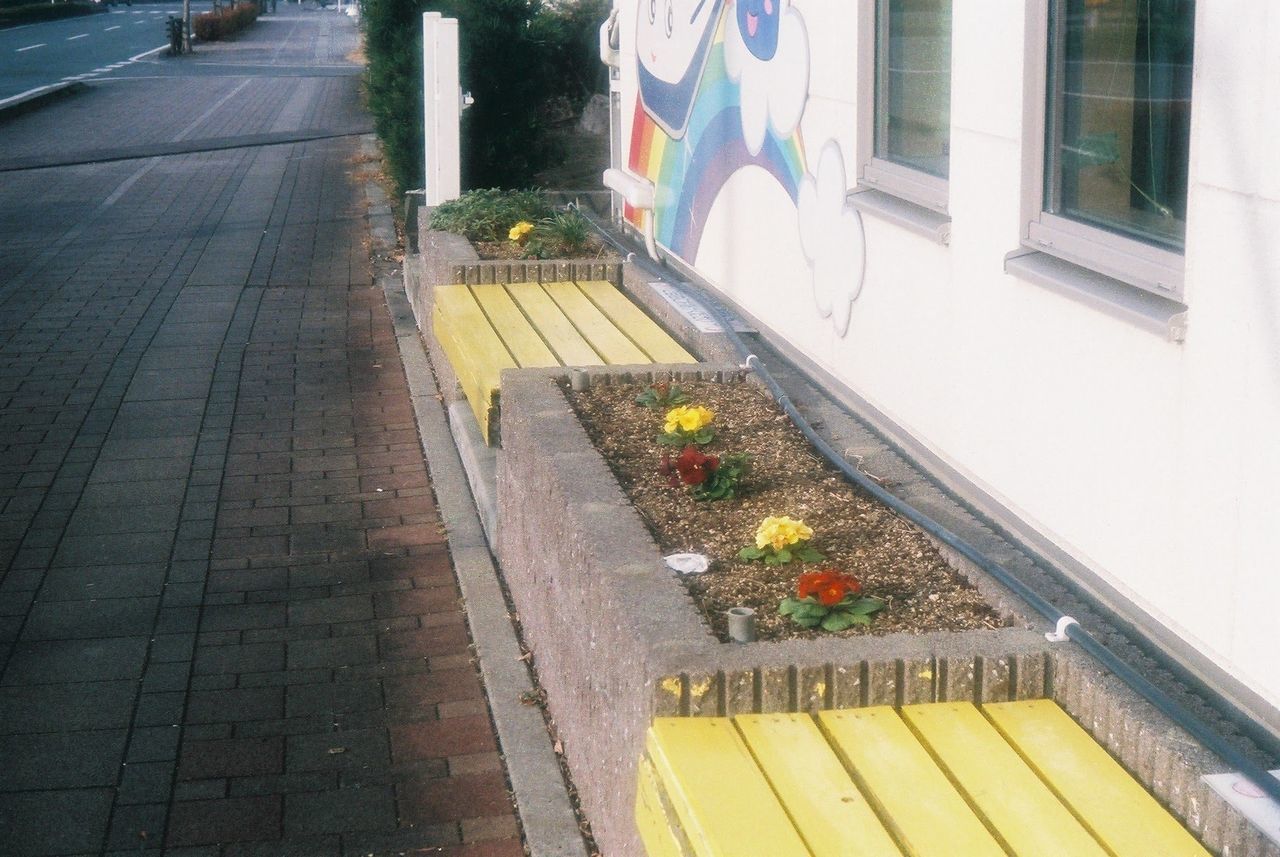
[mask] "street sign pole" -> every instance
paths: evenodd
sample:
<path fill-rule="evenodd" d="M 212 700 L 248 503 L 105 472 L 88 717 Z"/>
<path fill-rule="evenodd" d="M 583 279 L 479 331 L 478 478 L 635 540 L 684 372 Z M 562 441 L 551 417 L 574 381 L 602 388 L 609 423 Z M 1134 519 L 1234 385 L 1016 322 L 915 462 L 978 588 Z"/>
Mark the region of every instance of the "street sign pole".
<path fill-rule="evenodd" d="M 185 53 L 191 53 L 191 19 L 190 0 L 183 0 L 183 13 L 184 43 L 183 48 Z"/>

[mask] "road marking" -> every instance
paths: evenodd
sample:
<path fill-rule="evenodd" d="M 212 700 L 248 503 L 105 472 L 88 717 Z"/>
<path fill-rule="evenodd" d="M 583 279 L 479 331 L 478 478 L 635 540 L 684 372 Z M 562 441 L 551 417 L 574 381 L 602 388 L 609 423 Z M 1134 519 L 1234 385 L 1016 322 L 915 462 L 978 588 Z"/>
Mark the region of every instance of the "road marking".
<path fill-rule="evenodd" d="M 47 43 L 40 43 L 32 45 L 17 49 L 16 52 L 23 52 L 34 49 L 46 46 Z"/>
<path fill-rule="evenodd" d="M 144 20 L 140 20 L 135 22 L 136 25 L 145 25 L 150 23 Z"/>
<path fill-rule="evenodd" d="M 121 29 L 121 25 L 116 25 L 111 27 L 106 28 L 103 32 L 109 32 L 113 30 Z"/>
<path fill-rule="evenodd" d="M 128 62 L 132 63 L 141 60 L 141 59 L 150 55 L 156 53 L 169 47 L 167 43 L 160 46 L 138 54 L 129 58 Z"/>
<path fill-rule="evenodd" d="M 86 33 L 85 34 L 81 34 L 70 37 L 67 37 L 67 41 L 77 40 L 86 37 L 90 34 Z"/>

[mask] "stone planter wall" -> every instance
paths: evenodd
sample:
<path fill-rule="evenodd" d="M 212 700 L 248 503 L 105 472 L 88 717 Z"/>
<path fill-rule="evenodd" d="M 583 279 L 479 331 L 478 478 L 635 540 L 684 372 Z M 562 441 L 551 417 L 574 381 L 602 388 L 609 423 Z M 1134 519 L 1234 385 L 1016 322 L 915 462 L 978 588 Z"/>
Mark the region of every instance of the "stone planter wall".
<path fill-rule="evenodd" d="M 584 808 L 605 855 L 620 857 L 643 854 L 633 823 L 636 766 L 648 724 L 654 716 L 708 716 L 954 700 L 984 701 L 1052 697 L 1081 722 L 1216 852 L 1233 855 L 1278 853 L 1198 779 L 1202 773 L 1224 770 L 1220 763 L 1120 682 L 1067 644 L 1049 644 L 1040 633 L 1020 626 L 988 631 L 724 645 L 710 635 L 682 584 L 664 567 L 658 548 L 591 443 L 556 383 L 568 378 L 561 370 L 516 370 L 503 373 L 503 451 L 498 464 L 498 556 Z M 592 371 L 593 383 L 660 378 L 738 380 L 736 368 L 614 367 Z M 1029 614 L 1022 603 L 979 571 L 956 565 L 997 608 L 1019 620 Z"/>
<path fill-rule="evenodd" d="M 791 711 L 956 699 L 983 700 L 1044 697 L 1050 687 L 1051 659 L 1043 636 L 1023 629 L 731 645 L 718 642 L 708 631 L 682 584 L 664 567 L 658 547 L 624 496 L 555 383 L 566 376 L 555 370 L 522 370 L 503 373 L 503 452 L 498 461 L 499 532 L 496 550 L 573 772 L 574 781 L 599 843 L 609 856 L 641 854 L 632 819 L 636 766 L 650 719 L 663 715 L 709 716 L 762 711 Z M 736 378 L 737 370 L 645 366 L 593 371 L 593 377 Z M 991 590 L 993 604 L 1011 606 L 1012 600 Z"/>

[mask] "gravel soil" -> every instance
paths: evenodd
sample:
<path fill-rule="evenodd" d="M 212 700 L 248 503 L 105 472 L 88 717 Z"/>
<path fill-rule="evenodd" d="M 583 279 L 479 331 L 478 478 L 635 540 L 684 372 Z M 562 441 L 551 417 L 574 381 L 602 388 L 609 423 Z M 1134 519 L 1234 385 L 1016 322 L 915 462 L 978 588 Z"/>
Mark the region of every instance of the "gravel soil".
<path fill-rule="evenodd" d="M 740 605 L 756 609 L 758 638 L 768 640 L 829 636 L 827 631 L 801 628 L 776 612 L 781 601 L 793 593 L 800 573 L 828 567 L 856 575 L 865 592 L 887 602 L 870 626 L 855 626 L 837 635 L 915 633 L 993 628 L 1008 624 L 943 558 L 919 530 L 858 489 L 816 454 L 796 428 L 767 396 L 750 384 L 701 382 L 680 385 L 694 403 L 714 410 L 715 439 L 703 450 L 709 454 L 748 453 L 751 467 L 735 498 L 715 501 L 695 501 L 686 487 L 672 488 L 658 469 L 664 451 L 673 451 L 656 443 L 666 412 L 635 404 L 644 385 L 594 386 L 583 394 L 564 390 L 591 437 L 664 553 L 689 552 L 706 554 L 711 560 L 709 572 L 681 578 L 716 635 L 727 641 L 726 609 Z M 802 519 L 815 533 L 810 545 L 827 557 L 823 562 L 772 566 L 737 559 L 739 549 L 753 543 L 758 524 L 770 514 Z"/>

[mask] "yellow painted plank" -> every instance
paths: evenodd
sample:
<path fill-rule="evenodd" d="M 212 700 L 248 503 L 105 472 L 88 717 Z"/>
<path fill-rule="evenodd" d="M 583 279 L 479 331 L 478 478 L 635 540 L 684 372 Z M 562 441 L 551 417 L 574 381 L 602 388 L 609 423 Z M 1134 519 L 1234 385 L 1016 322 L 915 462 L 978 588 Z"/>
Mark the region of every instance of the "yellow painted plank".
<path fill-rule="evenodd" d="M 538 283 L 523 283 L 504 286 L 564 366 L 594 366 L 603 365 L 607 362 L 595 351 L 570 320 Z"/>
<path fill-rule="evenodd" d="M 468 288 L 463 285 L 438 286 L 434 292 L 433 331 L 452 366 L 487 443 L 497 416 L 497 398 L 501 369 L 515 367 L 516 363 L 492 328 Z"/>
<path fill-rule="evenodd" d="M 651 362 L 650 358 L 606 317 L 572 282 L 542 283 L 545 290 L 593 348 L 609 364 L 630 364 Z"/>
<path fill-rule="evenodd" d="M 561 365 L 555 356 L 512 299 L 510 295 L 502 285 L 476 285 L 470 287 L 473 295 L 512 356 L 521 368 L 553 367 Z"/>
<path fill-rule="evenodd" d="M 662 805 L 656 775 L 650 762 L 643 757 L 639 764 L 635 813 L 637 827 L 648 857 L 686 857 L 686 851 L 682 848 L 666 811 Z"/>
<path fill-rule="evenodd" d="M 772 857 L 809 857 L 809 852 L 729 718 L 656 718 L 647 736 L 647 750 L 692 849 L 698 857 L 745 857 L 750 854 Z"/>
<path fill-rule="evenodd" d="M 613 324 L 620 329 L 656 363 L 692 363 L 696 360 L 668 334 L 626 296 L 610 283 L 606 281 L 578 281 L 577 286 Z"/>
<path fill-rule="evenodd" d="M 1037 776 L 971 702 L 906 706 L 900 713 L 954 782 L 1013 854 L 1029 857 L 1060 853 L 1074 857 L 1108 857 L 1105 850 Z"/>
<path fill-rule="evenodd" d="M 1107 848 L 1121 857 L 1140 855 L 1175 857 L 1209 854 L 1171 815 L 1098 744 L 1052 700 L 1031 700 L 985 705 L 982 710 L 1005 738 Z"/>
<path fill-rule="evenodd" d="M 876 807 L 879 815 L 906 854 L 916 857 L 987 857 L 1003 857 L 1003 850 L 891 707 L 871 708 L 820 712 L 819 723 L 864 793 Z"/>
<path fill-rule="evenodd" d="M 779 714 L 739 715 L 734 721 L 761 769 L 812 853 L 816 857 L 845 857 L 855 853 L 863 857 L 901 857 L 901 852 L 824 738 L 809 714 Z"/>

